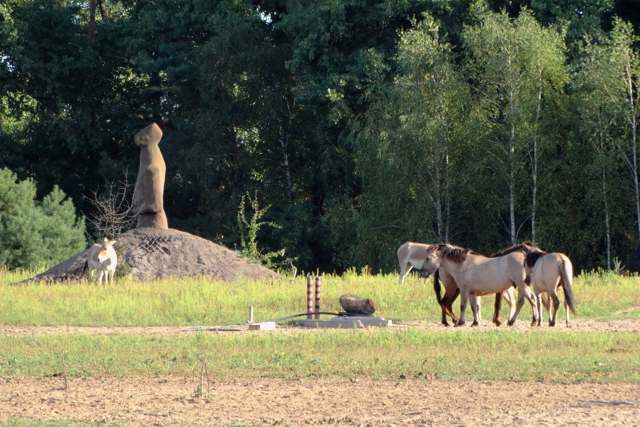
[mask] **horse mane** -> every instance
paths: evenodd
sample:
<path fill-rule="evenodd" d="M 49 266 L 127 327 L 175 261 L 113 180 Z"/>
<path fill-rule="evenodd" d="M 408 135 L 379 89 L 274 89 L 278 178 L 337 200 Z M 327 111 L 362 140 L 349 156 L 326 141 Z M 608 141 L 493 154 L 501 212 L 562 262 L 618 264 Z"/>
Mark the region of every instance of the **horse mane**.
<path fill-rule="evenodd" d="M 535 265 L 539 258 L 545 255 L 547 255 L 547 252 L 538 249 L 538 250 L 533 251 L 526 253 L 526 259 L 525 261 L 527 266 L 531 268 Z"/>
<path fill-rule="evenodd" d="M 534 252 L 544 252 L 540 248 L 536 246 L 533 242 L 529 241 L 523 241 L 523 242 L 509 246 L 490 255 L 490 257 L 498 257 L 506 255 L 510 253 L 517 252 L 519 251 L 528 254 Z"/>
<path fill-rule="evenodd" d="M 471 253 L 471 250 L 457 246 L 446 244 L 441 244 L 437 247 L 442 257 L 450 260 L 457 263 L 463 263 L 466 259 L 467 255 Z"/>

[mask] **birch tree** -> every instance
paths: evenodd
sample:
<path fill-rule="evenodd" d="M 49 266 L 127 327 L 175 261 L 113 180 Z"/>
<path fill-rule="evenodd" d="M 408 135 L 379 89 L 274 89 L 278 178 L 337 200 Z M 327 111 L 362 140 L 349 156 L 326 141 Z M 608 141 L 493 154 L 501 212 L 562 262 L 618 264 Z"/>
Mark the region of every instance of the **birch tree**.
<path fill-rule="evenodd" d="M 600 170 L 600 185 L 602 189 L 603 214 L 605 230 L 607 268 L 611 268 L 611 237 L 608 171 L 614 166 L 617 159 L 622 159 L 630 175 L 636 222 L 636 230 L 640 240 L 640 194 L 638 182 L 637 137 L 638 120 L 640 115 L 639 103 L 640 65 L 640 56 L 633 46 L 636 41 L 631 25 L 615 18 L 613 30 L 609 39 L 602 45 L 589 44 L 586 48 L 576 76 L 578 107 L 582 124 L 595 151 L 597 166 Z"/>
<path fill-rule="evenodd" d="M 635 205 L 636 223 L 638 237 L 640 241 L 640 193 L 638 173 L 637 142 L 638 122 L 640 118 L 640 109 L 638 105 L 640 101 L 640 53 L 634 47 L 639 38 L 634 34 L 632 25 L 616 18 L 614 24 L 609 47 L 610 53 L 610 60 L 609 64 L 614 78 L 605 82 L 602 89 L 612 102 L 616 103 L 620 108 L 625 129 L 624 137 L 619 140 L 620 152 L 630 172 Z"/>
<path fill-rule="evenodd" d="M 614 70 L 610 66 L 610 53 L 607 47 L 592 44 L 588 44 L 582 56 L 575 78 L 574 83 L 576 90 L 575 97 L 582 130 L 594 151 L 595 167 L 599 172 L 600 185 L 602 201 L 602 214 L 605 234 L 606 264 L 607 269 L 611 269 L 612 264 L 611 223 L 611 217 L 609 187 L 609 170 L 615 167 L 616 154 L 616 146 L 615 139 L 619 132 L 617 122 L 621 112 L 619 103 L 609 95 L 608 89 L 616 78 Z"/>
<path fill-rule="evenodd" d="M 372 112 L 381 110 L 388 119 L 383 121 L 383 127 L 380 131 L 387 137 L 371 143 L 370 148 L 378 145 L 379 141 L 386 141 L 381 161 L 385 162 L 394 169 L 395 183 L 383 178 L 375 187 L 367 190 L 389 193 L 392 186 L 407 187 L 397 189 L 401 192 L 409 191 L 414 196 L 403 200 L 404 205 L 409 203 L 414 206 L 402 210 L 409 213 L 412 222 L 430 222 L 434 225 L 432 235 L 440 241 L 448 241 L 450 237 L 451 209 L 451 176 L 453 152 L 461 137 L 464 108 L 467 104 L 467 91 L 459 72 L 454 68 L 451 47 L 442 38 L 438 24 L 431 17 L 427 16 L 411 29 L 399 33 L 398 50 L 396 57 L 398 71 L 379 107 L 371 108 Z"/>
<path fill-rule="evenodd" d="M 460 75 L 454 67 L 451 48 L 442 38 L 439 33 L 439 25 L 428 16 L 411 30 L 400 33 L 397 59 L 399 74 L 395 80 L 393 94 L 395 100 L 393 108 L 398 112 L 400 120 L 399 137 L 417 149 L 417 162 L 421 165 L 416 170 L 417 180 L 423 184 L 423 194 L 431 204 L 435 218 L 436 234 L 440 241 L 448 242 L 450 237 L 451 207 L 451 184 L 450 179 L 452 146 L 456 146 L 460 135 L 460 128 L 467 96 L 467 92 Z"/>
<path fill-rule="evenodd" d="M 564 67 L 564 47 L 561 36 L 553 30 L 542 27 L 526 9 L 516 19 L 512 19 L 505 13 L 482 12 L 480 24 L 465 28 L 464 39 L 470 55 L 469 70 L 471 79 L 476 82 L 475 93 L 477 102 L 485 111 L 488 126 L 492 127 L 493 143 L 487 150 L 503 169 L 507 186 L 508 214 L 508 234 L 511 242 L 515 244 L 518 234 L 516 209 L 517 177 L 524 163 L 522 154 L 529 151 L 532 188 L 531 211 L 529 216 L 531 220 L 532 237 L 535 241 L 538 166 L 540 134 L 539 124 L 544 108 L 545 95 L 559 91 L 566 78 Z"/>

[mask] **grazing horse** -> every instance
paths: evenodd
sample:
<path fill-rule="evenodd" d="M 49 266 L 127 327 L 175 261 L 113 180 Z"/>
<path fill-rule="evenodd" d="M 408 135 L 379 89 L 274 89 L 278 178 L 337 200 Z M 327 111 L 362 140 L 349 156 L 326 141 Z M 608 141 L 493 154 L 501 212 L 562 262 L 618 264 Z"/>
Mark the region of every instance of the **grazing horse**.
<path fill-rule="evenodd" d="M 501 251 L 501 254 L 517 251 L 521 251 L 526 255 L 525 268 L 528 283 L 534 295 L 536 304 L 532 326 L 540 326 L 542 319 L 542 304 L 546 307 L 549 314 L 549 326 L 555 326 L 557 311 L 560 305 L 557 290 L 561 285 L 565 296 L 566 325 L 569 326 L 569 310 L 575 315 L 575 299 L 572 291 L 573 267 L 569 258 L 564 254 L 556 252 L 548 253 L 544 251 L 530 242 L 524 242 Z M 515 308 L 517 313 L 521 309 L 521 305 Z"/>
<path fill-rule="evenodd" d="M 411 270 L 415 270 L 419 272 L 425 277 L 425 272 L 422 267 L 425 260 L 427 251 L 434 245 L 407 241 L 400 246 L 397 251 L 397 255 L 400 269 L 399 283 L 402 285 L 406 276 Z M 426 273 L 427 278 L 430 273 Z"/>
<path fill-rule="evenodd" d="M 470 300 L 474 317 L 473 326 L 477 326 L 479 319 L 479 310 L 478 297 L 492 293 L 501 293 L 514 285 L 519 289 L 518 304 L 522 304 L 526 296 L 533 308 L 534 302 L 533 296 L 528 292 L 526 286 L 525 255 L 521 252 L 513 252 L 500 257 L 490 258 L 474 253 L 467 249 L 451 245 L 433 245 L 426 250 L 426 258 L 421 267 L 431 274 L 440 269 L 440 275 L 447 274 L 452 277 L 459 289 L 461 297 L 460 316 L 456 326 L 464 325 L 465 321 L 465 309 Z M 509 325 L 513 325 L 517 316 L 517 311 L 510 316 Z"/>
<path fill-rule="evenodd" d="M 104 278 L 104 284 L 113 283 L 113 279 L 117 265 L 117 255 L 113 246 L 116 241 L 114 240 L 110 240 L 105 237 L 102 243 L 92 245 L 87 255 L 87 259 L 85 263 L 84 270 L 88 270 L 89 276 L 90 279 L 94 279 L 97 273 L 97 280 L 99 284 L 103 283 Z"/>

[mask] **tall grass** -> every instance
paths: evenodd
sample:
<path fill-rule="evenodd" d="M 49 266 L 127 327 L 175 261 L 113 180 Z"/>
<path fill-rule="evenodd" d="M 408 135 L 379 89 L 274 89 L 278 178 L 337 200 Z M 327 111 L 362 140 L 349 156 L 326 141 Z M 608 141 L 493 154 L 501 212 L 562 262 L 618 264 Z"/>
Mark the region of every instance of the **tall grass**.
<path fill-rule="evenodd" d="M 0 324 L 11 325 L 102 325 L 106 326 L 199 325 L 215 325 L 245 322 L 248 304 L 255 307 L 256 320 L 267 320 L 302 312 L 305 308 L 305 277 L 299 277 L 294 280 L 288 277 L 267 281 L 239 281 L 231 283 L 191 278 L 144 282 L 121 280 L 113 285 L 101 286 L 84 282 L 57 284 L 11 284 L 31 276 L 32 272 L 0 272 Z M 323 276 L 322 299 L 322 311 L 340 311 L 338 296 L 347 293 L 370 298 L 375 301 L 378 313 L 387 318 L 408 320 L 425 319 L 435 321 L 439 320 L 439 308 L 435 300 L 432 281 L 411 277 L 401 286 L 397 284 L 397 275 L 369 275 L 350 272 L 341 276 L 327 275 Z M 582 318 L 600 319 L 640 318 L 640 277 L 622 277 L 611 274 L 587 274 L 576 278 L 574 290 L 578 303 L 578 316 Z M 488 318 L 493 307 L 490 297 L 484 299 L 484 317 Z M 531 313 L 525 307 L 520 318 L 527 318 Z"/>

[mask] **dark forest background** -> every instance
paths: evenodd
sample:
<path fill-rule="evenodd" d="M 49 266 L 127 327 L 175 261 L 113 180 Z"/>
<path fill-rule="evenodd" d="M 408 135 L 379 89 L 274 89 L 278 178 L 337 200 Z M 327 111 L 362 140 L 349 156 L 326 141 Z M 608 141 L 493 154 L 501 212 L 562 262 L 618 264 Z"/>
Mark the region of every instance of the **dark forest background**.
<path fill-rule="evenodd" d="M 37 182 L 38 195 L 46 195 L 57 184 L 73 201 L 79 213 L 93 215 L 89 196 L 128 176 L 133 183 L 139 158 L 132 134 L 152 120 L 162 124 L 165 136 L 161 145 L 167 164 L 165 205 L 171 226 L 238 248 L 245 233 L 237 219 L 241 201 L 250 219 L 253 209 L 265 209 L 257 239 L 263 253 L 283 249 L 299 268 L 341 271 L 352 266 L 387 271 L 395 269 L 395 249 L 406 240 L 426 242 L 447 241 L 488 253 L 517 240 L 533 239 L 546 249 L 567 252 L 579 269 L 626 267 L 640 270 L 640 191 L 638 187 L 637 134 L 640 117 L 640 1 L 581 0 L 479 1 L 405 0 L 255 0 L 0 0 L 0 167 Z"/>

